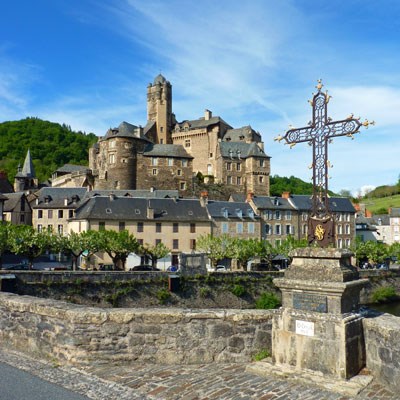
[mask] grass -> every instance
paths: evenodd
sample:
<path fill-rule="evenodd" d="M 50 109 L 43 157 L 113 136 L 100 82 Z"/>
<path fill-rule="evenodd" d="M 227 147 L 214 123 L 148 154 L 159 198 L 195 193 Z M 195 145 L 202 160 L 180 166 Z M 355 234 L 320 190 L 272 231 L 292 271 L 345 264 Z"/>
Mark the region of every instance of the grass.
<path fill-rule="evenodd" d="M 278 307 L 281 303 L 279 299 L 274 293 L 266 292 L 265 291 L 256 301 L 256 309 L 273 309 Z"/>
<path fill-rule="evenodd" d="M 392 286 L 383 286 L 374 290 L 372 293 L 371 300 L 372 298 L 373 303 L 377 303 L 390 301 L 396 299 L 397 297 L 396 289 Z"/>
<path fill-rule="evenodd" d="M 258 352 L 258 353 L 253 356 L 253 361 L 260 361 L 266 358 L 270 357 L 271 354 L 270 353 L 267 349 L 263 349 Z"/>
<path fill-rule="evenodd" d="M 400 195 L 393 195 L 395 196 L 391 196 L 379 198 L 367 198 L 360 200 L 362 201 L 360 202 L 365 204 L 367 209 L 371 211 L 372 213 L 377 214 L 382 213 L 383 210 L 386 210 L 386 214 L 388 212 L 388 208 L 393 207 L 398 208 L 396 207 L 400 207 Z"/>

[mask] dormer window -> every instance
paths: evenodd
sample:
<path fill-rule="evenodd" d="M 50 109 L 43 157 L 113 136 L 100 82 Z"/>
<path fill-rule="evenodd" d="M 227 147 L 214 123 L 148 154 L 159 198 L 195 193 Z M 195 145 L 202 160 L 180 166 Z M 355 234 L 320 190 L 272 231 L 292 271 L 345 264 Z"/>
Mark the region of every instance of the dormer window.
<path fill-rule="evenodd" d="M 228 209 L 226 208 L 222 208 L 221 211 L 222 215 L 224 218 L 228 218 Z"/>
<path fill-rule="evenodd" d="M 241 209 L 236 209 L 236 214 L 238 218 L 242 218 L 243 214 Z"/>
<path fill-rule="evenodd" d="M 254 212 L 251 208 L 249 211 L 248 209 L 248 216 L 249 218 L 254 219 Z"/>
<path fill-rule="evenodd" d="M 241 135 L 239 137 L 240 140 L 244 140 L 245 136 Z"/>

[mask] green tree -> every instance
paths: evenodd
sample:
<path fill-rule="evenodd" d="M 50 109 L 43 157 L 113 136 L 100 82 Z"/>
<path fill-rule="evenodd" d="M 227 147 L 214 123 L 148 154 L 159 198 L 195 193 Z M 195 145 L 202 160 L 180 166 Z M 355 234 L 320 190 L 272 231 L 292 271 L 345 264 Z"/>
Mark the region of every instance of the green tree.
<path fill-rule="evenodd" d="M 146 243 L 146 244 L 140 246 L 138 250 L 138 253 L 150 259 L 153 267 L 155 267 L 157 263 L 158 260 L 167 256 L 171 251 L 170 249 L 161 242 L 154 245 L 150 245 Z"/>
<path fill-rule="evenodd" d="M 372 263 L 383 263 L 386 258 L 390 256 L 390 248 L 386 244 L 379 242 L 371 241 L 367 241 L 363 242 L 358 236 L 352 248 L 353 253 L 354 252 L 358 265 L 364 261 L 368 261 Z"/>
<path fill-rule="evenodd" d="M 196 245 L 197 249 L 205 252 L 208 256 L 213 267 L 216 268 L 219 262 L 225 258 L 234 258 L 235 254 L 235 247 L 233 238 L 225 234 L 217 237 L 209 234 L 207 235 L 201 235 L 198 239 Z"/>
<path fill-rule="evenodd" d="M 34 259 L 42 255 L 45 251 L 50 249 L 52 244 L 51 233 L 47 231 L 37 232 L 33 227 L 25 225 L 17 225 L 10 232 L 10 250 L 16 254 L 24 256 L 28 259 L 30 269 L 32 269 Z"/>
<path fill-rule="evenodd" d="M 4 253 L 8 250 L 10 250 L 10 239 L 9 241 L 10 232 L 12 229 L 14 225 L 12 225 L 8 223 L 1 223 L 0 221 L 0 269 L 2 266 L 2 257 Z"/>
<path fill-rule="evenodd" d="M 107 230 L 99 231 L 99 237 L 100 245 L 99 247 L 109 255 L 113 262 L 115 269 L 124 270 L 126 261 L 130 253 L 137 253 L 139 249 L 139 245 L 137 239 L 131 234 L 126 230 L 121 231 Z"/>
<path fill-rule="evenodd" d="M 248 262 L 256 256 L 260 245 L 260 240 L 254 239 L 241 239 L 238 238 L 233 240 L 234 258 L 238 261 L 240 266 L 245 270 L 247 270 L 247 266 Z"/>

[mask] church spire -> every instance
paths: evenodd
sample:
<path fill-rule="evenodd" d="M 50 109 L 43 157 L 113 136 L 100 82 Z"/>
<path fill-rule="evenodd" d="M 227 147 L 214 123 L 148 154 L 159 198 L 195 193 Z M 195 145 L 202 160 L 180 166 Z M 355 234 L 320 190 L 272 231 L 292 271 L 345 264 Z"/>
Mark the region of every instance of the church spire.
<path fill-rule="evenodd" d="M 34 168 L 30 151 L 30 149 L 28 149 L 27 153 L 22 170 L 21 172 L 24 177 L 35 178 L 35 172 Z"/>

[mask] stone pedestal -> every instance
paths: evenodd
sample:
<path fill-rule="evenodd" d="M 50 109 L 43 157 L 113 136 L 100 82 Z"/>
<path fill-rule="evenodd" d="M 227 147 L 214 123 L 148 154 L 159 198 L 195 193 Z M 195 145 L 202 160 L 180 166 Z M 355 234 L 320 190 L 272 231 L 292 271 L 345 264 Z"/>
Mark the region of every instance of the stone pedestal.
<path fill-rule="evenodd" d="M 272 360 L 275 365 L 289 366 L 300 372 L 306 370 L 316 371 L 339 378 L 349 379 L 358 373 L 365 365 L 365 350 L 362 325 L 362 318 L 357 312 L 359 305 L 359 295 L 363 285 L 369 280 L 359 279 L 357 270 L 351 266 L 352 253 L 348 250 L 336 249 L 306 248 L 292 251 L 293 262 L 285 273 L 285 277 L 274 280 L 275 285 L 282 290 L 282 309 L 273 317 L 272 344 Z"/>

